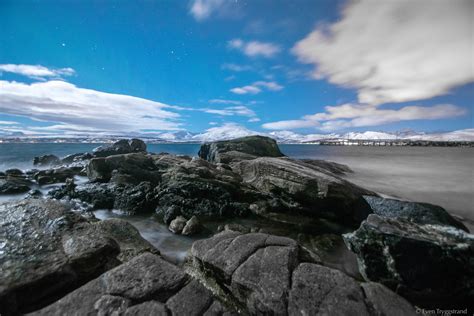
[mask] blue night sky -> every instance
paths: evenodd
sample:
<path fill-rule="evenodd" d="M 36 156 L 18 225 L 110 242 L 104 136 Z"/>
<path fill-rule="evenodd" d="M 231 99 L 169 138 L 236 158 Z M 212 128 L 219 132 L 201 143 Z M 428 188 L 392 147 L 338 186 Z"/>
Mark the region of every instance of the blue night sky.
<path fill-rule="evenodd" d="M 303 134 L 357 131 L 398 131 L 408 129 L 428 132 L 473 129 L 472 105 L 474 98 L 472 1 L 381 1 L 367 0 L 357 2 L 322 0 L 277 1 L 273 0 L 240 1 L 208 0 L 182 1 L 40 1 L 0 0 L 0 134 L 20 131 L 27 134 L 100 133 L 156 133 L 183 130 L 199 132 L 224 126 L 261 132 L 291 131 Z"/>

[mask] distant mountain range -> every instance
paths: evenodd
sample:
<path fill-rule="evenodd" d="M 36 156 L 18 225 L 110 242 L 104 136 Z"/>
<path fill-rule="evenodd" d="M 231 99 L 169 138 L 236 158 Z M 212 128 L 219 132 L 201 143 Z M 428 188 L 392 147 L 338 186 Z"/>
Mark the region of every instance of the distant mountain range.
<path fill-rule="evenodd" d="M 280 143 L 314 143 L 326 140 L 340 140 L 344 139 L 351 140 L 402 140 L 451 141 L 474 141 L 474 129 L 467 129 L 448 132 L 430 133 L 409 131 L 397 132 L 385 132 L 373 131 L 341 133 L 321 134 L 300 134 L 289 131 L 276 131 L 265 133 L 250 130 L 240 125 L 234 124 L 226 124 L 222 126 L 211 128 L 201 133 L 194 133 L 186 131 L 166 132 L 160 133 L 130 134 L 110 134 L 88 135 L 77 135 L 72 134 L 64 135 L 29 135 L 16 132 L 12 134 L 0 133 L 0 138 L 11 141 L 17 139 L 25 142 L 39 140 L 78 140 L 82 142 L 99 142 L 112 139 L 134 137 L 143 139 L 149 142 L 165 142 L 174 143 L 197 142 L 197 143 L 224 140 L 253 135 L 259 135 L 268 136 L 275 139 Z"/>

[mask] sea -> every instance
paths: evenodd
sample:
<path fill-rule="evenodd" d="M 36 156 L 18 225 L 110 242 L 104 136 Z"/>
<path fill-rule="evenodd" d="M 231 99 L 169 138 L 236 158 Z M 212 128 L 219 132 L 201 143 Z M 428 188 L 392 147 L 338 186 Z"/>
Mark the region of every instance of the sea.
<path fill-rule="evenodd" d="M 442 206 L 449 212 L 463 221 L 470 231 L 474 232 L 474 148 L 456 147 L 400 147 L 356 146 L 330 146 L 290 144 L 280 144 L 280 149 L 287 156 L 300 159 L 323 159 L 348 165 L 354 171 L 344 176 L 348 180 L 385 196 L 405 200 L 430 203 Z M 5 143 L 0 145 L 0 171 L 12 168 L 29 169 L 33 168 L 32 162 L 34 157 L 46 154 L 52 154 L 62 157 L 73 153 L 88 152 L 102 144 L 60 143 L 19 144 Z M 139 229 L 142 235 L 160 249 L 163 254 L 178 260 L 183 259 L 194 239 L 172 235 L 165 226 L 157 223 L 154 218 L 137 216 L 127 219 Z M 174 154 L 197 156 L 200 144 L 148 144 L 148 151 L 156 153 L 166 152 Z M 120 212 L 100 210 L 95 213 L 97 218 L 121 217 Z M 6 197 L 2 196 L 0 201 L 11 200 L 21 196 Z"/>

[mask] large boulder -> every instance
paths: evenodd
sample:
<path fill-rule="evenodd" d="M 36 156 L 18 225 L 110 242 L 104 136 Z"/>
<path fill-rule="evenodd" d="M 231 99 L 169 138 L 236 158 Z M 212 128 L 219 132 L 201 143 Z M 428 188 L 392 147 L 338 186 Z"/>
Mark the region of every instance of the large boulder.
<path fill-rule="evenodd" d="M 228 305 L 237 307 L 243 314 L 260 315 L 341 315 L 349 314 L 360 315 L 378 315 L 374 311 L 387 311 L 386 315 L 415 315 L 413 307 L 402 298 L 385 288 L 373 290 L 367 295 L 364 287 L 352 278 L 339 271 L 320 265 L 317 259 L 291 239 L 258 233 L 243 234 L 232 231 L 225 231 L 208 239 L 197 241 L 192 246 L 188 269 L 223 299 Z M 386 300 L 398 303 L 386 309 L 382 303 Z"/>
<path fill-rule="evenodd" d="M 445 306 L 458 308 L 474 301 L 474 236 L 453 227 L 429 224 L 421 225 L 406 219 L 385 218 L 372 214 L 361 225 L 359 229 L 352 233 L 343 235 L 347 246 L 358 256 L 359 270 L 365 279 L 382 283 L 413 302 L 422 306 L 433 307 Z"/>
<path fill-rule="evenodd" d="M 24 193 L 28 192 L 33 184 L 31 181 L 25 178 L 21 177 L 14 177 L 8 176 L 4 178 L 0 178 L 0 195 L 3 194 L 15 194 Z"/>
<path fill-rule="evenodd" d="M 87 167 L 87 175 L 92 182 L 108 182 L 110 181 L 119 184 L 137 184 L 143 181 L 148 181 L 155 184 L 159 182 L 161 173 L 155 165 L 152 156 L 144 153 L 134 153 L 130 154 L 116 155 L 107 157 L 95 158 L 91 159 Z"/>
<path fill-rule="evenodd" d="M 146 251 L 157 252 L 150 244 L 141 238 L 137 230 L 124 221 L 90 222 L 78 214 L 71 211 L 69 206 L 58 201 L 41 199 L 28 199 L 23 201 L 0 204 L 0 274 L 0 314 L 5 315 L 28 312 L 46 305 L 111 268 L 132 257 Z"/>
<path fill-rule="evenodd" d="M 56 156 L 51 154 L 47 155 L 45 155 L 37 157 L 34 157 L 33 164 L 33 165 L 38 166 L 43 166 L 56 165 L 60 163 L 60 159 Z"/>
<path fill-rule="evenodd" d="M 275 140 L 262 136 L 250 136 L 246 137 L 238 138 L 231 140 L 214 142 L 201 145 L 198 156 L 213 163 L 228 163 L 234 160 L 248 159 L 252 159 L 256 157 L 279 157 L 284 156 L 281 152 Z"/>
<path fill-rule="evenodd" d="M 128 316 L 137 315 L 197 315 L 221 315 L 228 310 L 215 300 L 212 293 L 197 281 L 192 279 L 184 271 L 156 255 L 148 254 L 143 254 L 120 266 L 103 274 L 98 278 L 78 289 L 51 305 L 30 315 L 124 315 Z M 218 312 L 213 314 L 213 310 Z"/>
<path fill-rule="evenodd" d="M 60 167 L 58 168 L 43 170 L 41 170 L 35 173 L 34 177 L 38 184 L 41 185 L 63 182 L 70 178 L 75 178 L 73 177 L 81 171 L 66 167 Z"/>
<path fill-rule="evenodd" d="M 124 139 L 116 142 L 112 144 L 108 145 L 101 146 L 93 150 L 93 157 L 105 157 L 113 155 L 133 153 L 142 152 L 146 152 L 146 144 L 141 140 L 137 139 L 133 139 L 129 140 Z"/>
<path fill-rule="evenodd" d="M 300 161 L 287 158 L 280 158 L 263 157 L 250 160 L 241 161 L 233 164 L 233 170 L 241 176 L 244 182 L 261 192 L 272 195 L 280 203 L 275 206 L 269 205 L 266 200 L 252 206 L 253 211 L 261 215 L 271 212 L 276 212 L 293 214 L 303 213 L 318 218 L 325 218 L 343 224 L 351 226 L 358 226 L 371 212 L 371 208 L 364 199 L 363 195 L 374 195 L 376 194 L 357 186 L 335 175 L 331 172 L 318 166 Z"/>
<path fill-rule="evenodd" d="M 419 224 L 424 224 L 445 225 L 452 226 L 465 231 L 469 232 L 465 225 L 451 216 L 446 210 L 439 206 L 427 203 L 404 201 L 373 196 L 364 196 L 365 199 L 369 204 L 374 214 L 390 218 L 403 218 Z"/>

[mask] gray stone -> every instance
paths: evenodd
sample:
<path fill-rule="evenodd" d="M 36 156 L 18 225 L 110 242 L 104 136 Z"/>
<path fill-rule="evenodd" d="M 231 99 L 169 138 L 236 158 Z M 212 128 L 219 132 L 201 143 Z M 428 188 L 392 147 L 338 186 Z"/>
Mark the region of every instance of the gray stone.
<path fill-rule="evenodd" d="M 460 222 L 455 219 L 444 209 L 442 207 L 427 203 L 412 202 L 378 197 L 374 196 L 364 196 L 365 199 L 369 204 L 374 213 L 380 216 L 392 218 L 404 218 L 419 224 L 426 224 L 445 225 L 452 226 L 465 231 L 469 232 L 467 228 Z"/>
<path fill-rule="evenodd" d="M 43 166 L 56 165 L 60 163 L 60 159 L 57 156 L 53 155 L 42 155 L 44 156 L 34 157 L 33 164 L 33 165 L 38 166 Z"/>
<path fill-rule="evenodd" d="M 201 224 L 196 216 L 192 216 L 186 223 L 186 224 L 182 230 L 181 234 L 186 236 L 198 234 L 202 229 L 202 228 Z"/>
<path fill-rule="evenodd" d="M 112 144 L 108 145 L 101 146 L 93 150 L 93 157 L 105 157 L 114 155 L 134 153 L 137 152 L 146 152 L 146 144 L 141 140 L 137 139 L 133 139 L 129 140 L 124 139 L 116 142 Z"/>
<path fill-rule="evenodd" d="M 170 225 L 169 226 L 169 230 L 175 234 L 181 234 L 181 233 L 187 222 L 186 218 L 182 217 L 183 216 L 178 216 L 178 217 L 171 221 Z"/>
<path fill-rule="evenodd" d="M 362 283 L 361 286 L 364 292 L 366 299 L 366 303 L 370 309 L 371 313 L 376 315 L 397 316 L 402 315 L 406 316 L 411 315 L 417 315 L 416 311 L 410 303 L 400 296 L 396 294 L 381 284 L 373 282 L 369 282 L 365 283 Z"/>
<path fill-rule="evenodd" d="M 196 280 L 193 280 L 167 301 L 166 305 L 171 312 L 172 315 L 177 315 L 198 316 L 203 314 L 210 306 L 213 301 L 213 296 L 211 292 L 202 285 Z"/>
<path fill-rule="evenodd" d="M 124 316 L 167 316 L 169 315 L 167 310 L 164 304 L 162 304 L 156 301 L 148 301 L 143 303 L 135 305 L 130 307 L 125 311 Z"/>
<path fill-rule="evenodd" d="M 382 283 L 408 299 L 422 306 L 463 306 L 474 300 L 474 294 L 471 290 L 474 286 L 474 236 L 454 227 L 428 224 L 420 225 L 405 219 L 384 218 L 372 213 L 361 225 L 359 229 L 352 233 L 343 235 L 345 241 L 350 250 L 358 256 L 359 270 L 366 280 Z"/>

